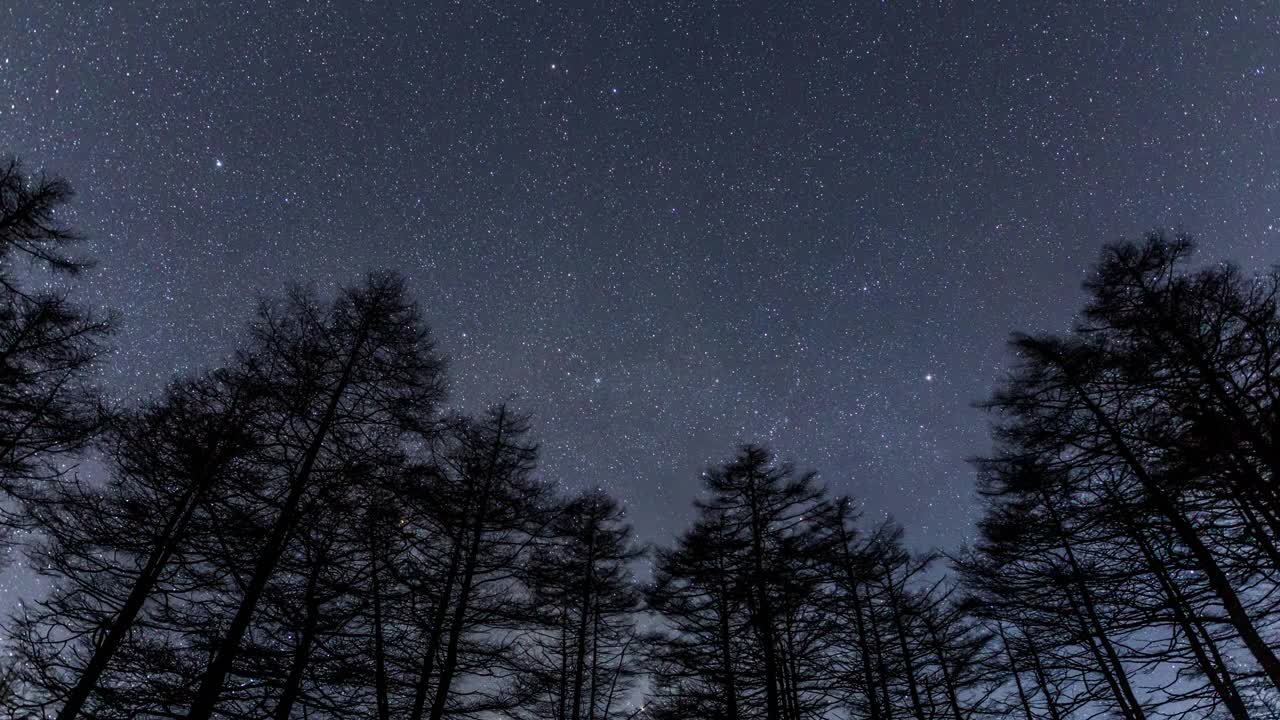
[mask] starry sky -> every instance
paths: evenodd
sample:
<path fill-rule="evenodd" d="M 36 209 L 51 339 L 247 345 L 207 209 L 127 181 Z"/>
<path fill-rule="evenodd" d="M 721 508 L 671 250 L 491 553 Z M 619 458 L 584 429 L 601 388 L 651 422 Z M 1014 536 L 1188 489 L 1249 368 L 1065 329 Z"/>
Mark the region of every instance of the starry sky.
<path fill-rule="evenodd" d="M 1228 258 L 1253 269 L 1275 262 L 1280 241 L 1280 7 L 1274 3 L 906 3 L 582 1 L 0 2 L 0 148 L 72 181 L 79 191 L 71 217 L 100 266 L 82 282 L 80 297 L 123 313 L 117 351 L 105 372 L 116 397 L 147 398 L 175 374 L 215 365 L 233 347 L 257 295 L 299 280 L 330 289 L 384 266 L 403 271 L 452 363 L 453 402 L 467 410 L 508 399 L 534 415 L 545 475 L 570 487 L 603 485 L 624 499 L 641 538 L 662 542 L 686 525 L 700 470 L 746 439 L 761 440 L 865 501 L 869 517 L 893 514 L 918 546 L 952 546 L 967 537 L 975 513 L 969 457 L 988 448 L 986 419 L 972 407 L 1003 373 L 1010 330 L 1065 330 L 1081 300 L 1080 281 L 1103 243 L 1162 227 L 1193 232 L 1206 259 Z M 29 577 L 0 570 L 0 601 L 32 592 Z"/>

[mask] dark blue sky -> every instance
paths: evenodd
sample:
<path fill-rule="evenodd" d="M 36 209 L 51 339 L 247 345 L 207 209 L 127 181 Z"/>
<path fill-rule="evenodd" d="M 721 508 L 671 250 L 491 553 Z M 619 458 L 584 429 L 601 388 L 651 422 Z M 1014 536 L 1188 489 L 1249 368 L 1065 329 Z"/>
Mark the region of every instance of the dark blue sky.
<path fill-rule="evenodd" d="M 102 3 L 49 0 L 0 6 L 0 148 L 69 178 L 80 191 L 73 214 L 101 265 L 84 283 L 84 297 L 123 312 L 119 349 L 108 372 L 118 396 L 147 397 L 175 373 L 211 365 L 231 349 L 256 295 L 301 280 L 332 288 L 378 266 L 405 272 L 453 365 L 454 400 L 468 409 L 509 398 L 535 415 L 546 475 L 569 486 L 604 485 L 626 500 L 641 537 L 662 542 L 685 524 L 700 469 L 746 439 L 763 440 L 867 503 L 869 514 L 893 513 L 918 545 L 951 545 L 965 538 L 973 515 L 972 472 L 963 459 L 986 448 L 986 420 L 973 408 L 1000 375 L 1009 330 L 1065 329 L 1080 300 L 1079 283 L 1101 244 L 1159 226 L 1186 229 L 1202 240 L 1202 256 L 1258 267 L 1275 261 L 1280 238 L 1280 10 L 1273 1 L 1235 4 L 948 3 L 945 9 L 912 3 L 406 2 Z M 30 590 L 19 572 L 0 580 L 9 599 Z"/>

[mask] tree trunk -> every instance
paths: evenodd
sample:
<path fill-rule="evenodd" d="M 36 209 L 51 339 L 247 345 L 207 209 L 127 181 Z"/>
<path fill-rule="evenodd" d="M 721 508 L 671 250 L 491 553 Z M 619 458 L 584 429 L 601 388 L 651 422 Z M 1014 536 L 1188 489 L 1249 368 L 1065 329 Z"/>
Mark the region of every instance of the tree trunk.
<path fill-rule="evenodd" d="M 250 624 L 260 598 L 277 565 L 285 544 L 297 521 L 297 514 L 303 495 L 308 488 L 313 467 L 337 413 L 339 403 L 349 384 L 360 352 L 367 338 L 367 323 L 362 327 L 346 361 L 342 374 L 328 400 L 327 405 L 297 472 L 291 479 L 288 495 L 257 560 L 250 582 L 246 588 L 237 611 L 205 672 L 193 700 L 186 720 L 210 720 L 222 690 L 225 678 L 238 655 L 241 641 Z"/>
<path fill-rule="evenodd" d="M 414 693 L 414 698 L 410 716 L 411 720 L 421 720 L 426 710 L 426 700 L 436 657 L 443 641 L 444 629 L 448 609 L 453 593 L 453 588 L 461 564 L 463 543 L 461 536 L 453 539 L 449 566 L 443 588 L 437 597 L 437 603 L 433 611 L 427 645 L 422 661 Z"/>
<path fill-rule="evenodd" d="M 178 499 L 178 507 L 161 532 L 161 539 L 150 555 L 119 612 L 113 620 L 107 633 L 94 649 L 93 653 L 59 711 L 56 720 L 73 720 L 80 712 L 112 658 L 121 645 L 159 580 L 160 576 L 186 532 L 195 509 L 199 503 L 205 488 L 199 486 L 189 490 L 184 496 Z"/>
<path fill-rule="evenodd" d="M 904 668 L 913 710 L 917 720 L 926 720 L 924 711 L 918 688 L 918 683 L 913 660 L 907 640 L 907 632 L 903 618 L 901 605 L 893 584 L 894 580 L 886 568 L 886 588 L 890 597 L 891 611 L 899 646 L 899 650 L 903 658 Z"/>
<path fill-rule="evenodd" d="M 858 593 L 858 582 L 849 548 L 850 540 L 842 518 L 840 524 L 842 563 L 849 589 L 849 594 L 853 605 L 854 625 L 865 684 L 865 692 L 869 707 L 869 720 L 881 720 L 881 711 L 876 690 L 877 683 L 871 661 L 871 653 L 867 640 L 861 599 Z"/>
<path fill-rule="evenodd" d="M 456 670 L 458 649 L 463 631 L 480 550 L 497 472 L 497 465 L 502 445 L 506 407 L 498 420 L 499 433 L 493 439 L 492 449 L 480 489 L 472 524 L 470 541 L 465 560 L 459 594 L 450 625 L 449 639 L 430 715 L 431 720 L 440 720 L 445 711 L 453 677 Z"/>
<path fill-rule="evenodd" d="M 727 596 L 728 591 L 724 583 L 724 570 L 722 564 L 719 568 L 717 595 L 720 654 L 726 712 L 726 720 L 739 720 L 738 693 L 732 651 L 732 635 Z"/>
<path fill-rule="evenodd" d="M 374 551 L 371 556 L 371 572 L 374 633 L 375 691 L 378 720 L 389 720 L 390 716 L 388 679 L 386 669 L 386 657 L 384 643 L 384 630 L 383 625 L 381 587 L 378 564 L 378 555 L 379 549 L 375 540 Z"/>
<path fill-rule="evenodd" d="M 449 637 L 430 716 L 431 720 L 440 720 L 445 711 L 454 673 L 456 669 L 458 649 L 465 622 L 465 616 L 469 606 L 470 592 L 473 584 L 480 544 L 483 533 L 483 511 L 475 518 L 469 547 L 463 568 L 461 585 L 449 629 Z"/>
<path fill-rule="evenodd" d="M 1063 720 L 1062 714 L 1058 709 L 1056 701 L 1040 656 L 1031 634 L 1024 629 L 1023 636 L 1027 643 L 1033 663 L 1034 676 L 1041 694 L 1046 700 L 1046 706 L 1050 714 L 1050 720 Z"/>
<path fill-rule="evenodd" d="M 1235 720 L 1249 720 L 1249 715 L 1225 664 L 1215 664 L 1209 657 L 1199 636 L 1201 628 L 1197 624 L 1193 625 L 1191 618 L 1196 614 L 1187 601 L 1185 596 L 1170 575 L 1165 564 L 1155 553 L 1142 530 L 1124 519 L 1126 529 L 1139 548 L 1149 569 L 1157 579 L 1197 661 L 1202 671 Z M 1205 641 L 1212 645 L 1213 640 L 1206 632 Z M 1121 515 L 1126 514 L 1122 508 Z"/>
<path fill-rule="evenodd" d="M 996 625 L 1009 667 L 1010 672 L 1014 681 L 1020 705 L 1024 713 L 1024 720 L 1036 720 L 1028 696 L 1021 680 L 1019 669 L 1009 645 L 1008 638 L 1001 623 L 997 621 Z"/>
<path fill-rule="evenodd" d="M 597 689 L 599 658 L 599 641 L 600 619 L 598 601 L 593 609 L 592 649 L 591 654 L 590 683 L 588 705 L 588 720 L 595 720 L 597 703 Z"/>
<path fill-rule="evenodd" d="M 885 652 L 880 628 L 877 618 L 869 587 L 867 591 L 866 606 L 868 610 L 868 616 L 877 664 L 880 690 L 882 698 L 885 720 L 893 720 L 893 706 L 891 700 L 889 688 L 889 673 L 885 658 Z"/>
<path fill-rule="evenodd" d="M 273 715 L 274 720 L 288 720 L 291 715 L 292 709 L 300 694 L 303 675 L 308 664 L 319 618 L 319 603 L 316 598 L 318 581 L 323 561 L 316 559 L 309 575 L 304 600 L 305 613 L 303 626 L 295 652 L 291 668 Z"/>
<path fill-rule="evenodd" d="M 231 430 L 231 423 L 227 422 L 221 426 L 200 473 L 190 487 L 174 501 L 174 510 L 160 533 L 159 538 L 121 608 L 103 639 L 94 649 L 92 656 L 65 700 L 57 716 L 57 720 L 73 720 L 96 687 L 98 681 L 125 638 L 155 587 L 181 541 L 185 537 L 193 516 L 213 484 L 217 471 L 226 461 L 227 448 L 218 444 L 220 439 Z M 236 396 L 227 411 L 233 417 L 240 397 Z"/>
<path fill-rule="evenodd" d="M 570 618 L 568 608 L 564 606 L 561 610 L 560 646 L 561 654 L 561 662 L 559 682 L 558 712 L 557 720 L 566 720 L 569 691 L 569 658 L 570 654 L 569 647 Z"/>
<path fill-rule="evenodd" d="M 458 599 L 453 608 L 453 618 L 449 623 L 449 643 L 444 652 L 444 661 L 440 668 L 440 680 L 435 686 L 435 701 L 431 702 L 431 720 L 440 720 L 444 715 L 444 708 L 449 699 L 449 691 L 453 682 L 453 674 L 458 665 L 458 643 L 462 642 L 463 627 L 466 623 L 467 610 L 471 600 L 471 586 L 475 581 L 475 573 L 480 554 L 480 543 L 484 536 L 484 519 L 489 510 L 489 487 L 485 487 L 471 529 L 471 543 L 467 550 L 466 560 L 462 567 L 462 583 L 458 589 Z"/>
<path fill-rule="evenodd" d="M 1104 429 L 1121 458 L 1134 474 L 1155 506 L 1169 521 L 1179 539 L 1189 548 L 1199 567 L 1227 613 L 1231 624 L 1275 688 L 1280 690 L 1280 660 L 1256 628 L 1225 573 L 1190 523 L 1169 497 L 1148 473 L 1131 449 L 1119 429 L 1077 382 L 1074 387 L 1091 412 Z"/>
<path fill-rule="evenodd" d="M 934 646 L 935 654 L 942 676 L 944 687 L 953 716 L 953 720 L 963 720 L 958 695 L 958 691 L 947 665 L 946 653 L 936 627 L 932 620 L 926 619 L 924 623 Z"/>
<path fill-rule="evenodd" d="M 585 672 L 587 633 L 591 610 L 594 587 L 594 576 L 595 524 L 588 536 L 588 554 L 584 564 L 582 580 L 582 593 L 579 606 L 580 617 L 578 630 L 573 687 L 573 694 L 571 712 L 571 720 L 581 720 L 581 698 Z"/>
<path fill-rule="evenodd" d="M 747 490 L 750 511 L 752 558 L 753 569 L 756 581 L 753 590 L 756 595 L 756 625 L 761 646 L 766 694 L 767 720 L 781 720 L 781 712 L 778 683 L 779 675 L 771 604 L 765 579 L 763 537 L 764 530 L 761 518 L 756 485 L 758 480 L 754 472 L 748 479 Z"/>
<path fill-rule="evenodd" d="M 628 636 L 627 642 L 623 646 L 618 658 L 618 664 L 614 671 L 606 699 L 605 706 L 602 713 L 602 720 L 609 720 L 612 704 L 616 694 L 617 684 L 619 679 L 622 675 L 622 671 L 625 664 L 626 656 L 634 637 L 634 632 Z"/>
<path fill-rule="evenodd" d="M 1133 694 L 1126 672 L 1097 616 L 1082 608 L 1082 603 L 1070 587 L 1062 587 L 1072 607 L 1072 613 L 1079 622 L 1082 636 L 1092 654 L 1098 670 L 1110 688 L 1116 703 L 1127 720 L 1140 720 L 1141 709 L 1135 710 L 1136 699 Z"/>
<path fill-rule="evenodd" d="M 1079 599 L 1068 590 L 1067 594 L 1071 601 L 1076 614 L 1084 627 L 1086 637 L 1099 663 L 1099 669 L 1103 672 L 1126 716 L 1135 720 L 1145 720 L 1145 714 L 1133 690 L 1125 668 L 1108 635 L 1094 604 L 1092 594 L 1083 578 L 1083 571 L 1077 560 L 1063 523 L 1051 504 L 1050 498 L 1042 491 L 1042 498 L 1053 517 L 1062 546 L 1071 569 L 1072 582 L 1076 587 Z M 1094 637 L 1099 642 L 1094 644 Z M 1080 612 L 1081 606 L 1085 612 Z M 1099 643 L 1101 652 L 1099 656 Z"/>

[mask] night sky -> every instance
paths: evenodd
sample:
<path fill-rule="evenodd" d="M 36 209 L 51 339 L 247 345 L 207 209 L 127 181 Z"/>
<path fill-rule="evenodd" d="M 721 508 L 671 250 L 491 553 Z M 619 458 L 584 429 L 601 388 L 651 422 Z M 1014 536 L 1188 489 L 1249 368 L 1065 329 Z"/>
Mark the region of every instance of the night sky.
<path fill-rule="evenodd" d="M 893 514 L 917 546 L 952 546 L 967 537 L 975 513 L 968 457 L 987 448 L 987 421 L 973 406 L 1002 374 L 1010 330 L 1065 329 L 1081 300 L 1079 284 L 1102 243 L 1160 227 L 1185 229 L 1200 238 L 1204 260 L 1228 258 L 1254 269 L 1275 261 L 1280 243 L 1280 5 L 1178 3 L 1171 9 L 1018 2 L 924 7 L 909 3 L 397 2 L 116 3 L 9 0 L 0 4 L 0 148 L 70 180 L 79 191 L 71 217 L 100 266 L 82 282 L 81 298 L 122 312 L 118 350 L 106 372 L 116 397 L 147 398 L 175 374 L 213 365 L 233 347 L 258 295 L 299 280 L 330 289 L 383 266 L 403 271 L 452 364 L 453 403 L 469 410 L 507 399 L 534 415 L 545 475 L 570 487 L 602 485 L 625 499 L 640 537 L 664 542 L 687 523 L 700 469 L 746 440 L 761 440 L 865 501 L 870 517 Z M 0 570 L 0 605 L 33 590 L 27 577 Z"/>

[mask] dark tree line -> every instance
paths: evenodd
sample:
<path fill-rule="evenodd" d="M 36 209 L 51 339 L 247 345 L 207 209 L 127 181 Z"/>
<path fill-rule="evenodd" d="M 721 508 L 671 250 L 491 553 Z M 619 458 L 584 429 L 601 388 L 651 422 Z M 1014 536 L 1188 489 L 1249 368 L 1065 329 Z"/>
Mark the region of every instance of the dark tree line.
<path fill-rule="evenodd" d="M 1276 571 L 1280 566 L 1280 425 L 1275 402 L 1280 373 L 1280 274 L 1247 276 L 1227 265 L 1189 269 L 1190 242 L 1162 236 L 1108 247 L 1087 284 L 1089 301 L 1071 333 L 1014 337 L 1015 367 L 987 405 L 995 420 L 995 450 L 977 461 L 983 513 L 973 545 L 949 554 L 913 551 L 895 521 L 865 522 L 854 499 L 831 496 L 815 476 L 750 443 L 703 474 L 694 523 L 668 546 L 648 550 L 636 542 L 619 501 L 598 490 L 567 496 L 541 476 L 528 419 L 506 405 L 469 417 L 446 409 L 446 363 L 399 277 L 378 272 L 328 298 L 300 287 L 261 304 L 236 353 L 210 371 L 179 378 L 146 403 L 110 408 L 92 380 L 112 330 L 109 319 L 72 303 L 58 278 L 87 266 L 70 253 L 78 239 L 57 217 L 72 193 L 64 181 L 31 177 L 13 160 L 0 167 L 0 487 L 3 524 L 51 589 L 19 607 L 8 621 L 0 677 L 0 707 L 11 720 L 90 718 L 671 719 L 1045 720 L 1280 717 Z M 73 463 L 89 453 L 107 470 L 105 477 L 82 477 Z M 653 575 L 642 583 L 632 571 L 647 556 Z"/>

